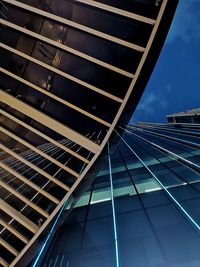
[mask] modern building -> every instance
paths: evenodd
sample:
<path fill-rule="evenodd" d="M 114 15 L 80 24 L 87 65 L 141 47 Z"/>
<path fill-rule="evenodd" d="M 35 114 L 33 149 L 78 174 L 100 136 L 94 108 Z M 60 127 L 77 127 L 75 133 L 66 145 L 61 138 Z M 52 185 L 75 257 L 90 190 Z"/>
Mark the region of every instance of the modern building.
<path fill-rule="evenodd" d="M 139 101 L 154 67 L 165 39 L 177 5 L 178 0 L 129 0 L 125 1 L 101 0 L 95 1 L 87 0 L 1 0 L 0 37 L 0 120 L 1 124 L 0 147 L 1 166 L 0 194 L 0 266 L 27 266 L 37 255 L 42 253 L 46 238 L 50 239 L 58 216 L 68 207 L 67 212 L 71 211 L 83 193 L 93 181 L 107 159 L 107 152 L 111 154 L 124 130 L 117 127 L 127 124 Z"/>
<path fill-rule="evenodd" d="M 198 109 L 194 109 L 186 111 L 173 114 L 167 116 L 168 122 L 177 123 L 185 123 L 200 124 L 200 108 L 196 108 Z"/>
<path fill-rule="evenodd" d="M 200 215 L 199 211 L 200 197 L 200 126 L 195 129 L 182 125 L 178 130 L 174 124 L 159 124 L 141 123 L 126 127 L 115 150 L 112 155 L 107 154 L 107 162 L 105 166 L 99 173 L 93 183 L 80 199 L 69 216 L 67 211 L 65 211 L 67 219 L 61 218 L 62 223 L 49 240 L 41 254 L 33 260 L 36 266 L 102 267 L 114 267 L 118 266 L 125 267 L 170 267 L 174 266 L 195 267 L 200 266 Z"/>

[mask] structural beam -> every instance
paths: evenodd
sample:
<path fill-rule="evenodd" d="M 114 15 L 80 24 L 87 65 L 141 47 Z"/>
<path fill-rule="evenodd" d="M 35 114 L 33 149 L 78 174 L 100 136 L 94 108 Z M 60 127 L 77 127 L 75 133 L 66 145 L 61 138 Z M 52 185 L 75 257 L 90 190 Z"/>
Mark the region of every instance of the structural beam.
<path fill-rule="evenodd" d="M 75 2 L 79 2 L 84 4 L 87 5 L 113 13 L 121 16 L 133 19 L 149 24 L 153 25 L 155 24 L 155 20 L 147 17 L 136 14 L 132 12 L 126 11 L 122 9 L 117 8 L 109 5 L 103 4 L 99 2 L 91 0 L 75 0 Z M 20 2 L 12 0 L 2 0 L 2 1 L 16 6 L 21 8 L 26 9 L 31 11 L 29 6 Z M 59 23 L 62 18 L 55 15 L 54 16 L 59 18 L 58 21 Z M 32 12 L 33 12 L 38 8 L 30 7 L 33 8 Z M 44 12 L 47 13 L 49 12 Z M 28 8 L 30 9 L 27 9 Z"/>
<path fill-rule="evenodd" d="M 9 265 L 5 260 L 0 257 L 0 264 L 4 267 L 9 267 Z"/>
<path fill-rule="evenodd" d="M 31 118 L 39 122 L 50 129 L 55 131 L 74 142 L 94 153 L 99 150 L 99 145 L 87 138 L 73 130 L 63 124 L 59 122 L 47 115 L 25 103 L 1 90 L 0 91 L 0 97 L 1 101 L 15 109 L 25 114 Z"/>
<path fill-rule="evenodd" d="M 38 110 L 30 104 L 25 103 L 21 100 L 5 92 L 0 90 L 0 96 L 1 102 L 6 104 L 10 113 L 17 115 L 12 116 L 3 110 L 3 115 L 48 141 L 53 144 L 61 148 L 63 145 L 40 132 L 29 124 L 22 121 L 14 116 L 18 116 L 16 112 L 18 111 L 33 120 L 32 124 L 37 122 L 59 134 L 78 145 L 78 151 L 83 147 L 89 152 L 93 153 L 87 165 L 82 171 L 70 188 L 60 181 L 24 158 L 22 153 L 17 154 L 6 146 L 0 144 L 0 147 L 7 153 L 17 159 L 54 183 L 62 188 L 66 190 L 65 194 L 58 204 L 53 206 L 55 207 L 40 227 L 34 224 L 31 230 L 34 234 L 27 244 L 21 250 L 16 258 L 10 263 L 10 267 L 14 267 L 20 259 L 28 250 L 46 228 L 66 202 L 70 199 L 78 186 L 94 166 L 95 162 L 105 147 L 127 105 L 132 100 L 133 90 L 138 89 L 137 85 L 141 80 L 144 74 L 146 80 L 150 73 L 145 74 L 147 61 L 152 58 L 154 64 L 158 51 L 152 57 L 153 51 L 160 36 L 162 44 L 165 35 L 156 32 L 160 26 L 160 33 L 165 27 L 159 25 L 165 10 L 168 4 L 169 0 L 163 0 L 160 6 L 154 8 L 159 12 L 156 21 L 127 11 L 92 0 L 74 0 L 73 3 L 80 3 L 80 7 L 84 9 L 87 8 L 93 10 L 95 15 L 96 9 L 104 14 L 113 16 L 120 20 L 124 17 L 128 18 L 122 26 L 125 26 L 127 21 L 134 18 L 135 29 L 139 29 L 141 24 L 136 21 L 149 24 L 148 29 L 152 30 L 149 38 L 147 31 L 144 37 L 148 44 L 143 47 L 124 41 L 125 37 L 114 38 L 115 32 L 111 35 L 60 17 L 50 13 L 15 0 L 4 0 L 2 1 L 25 11 L 24 14 L 28 12 L 50 20 L 54 20 L 62 25 L 67 25 L 67 28 L 71 27 L 73 31 L 83 31 L 86 38 L 91 34 L 96 37 L 95 41 L 100 42 L 100 46 L 105 47 L 112 55 L 119 62 L 118 51 L 115 55 L 115 49 L 119 50 L 120 56 L 124 50 L 126 55 L 130 52 L 134 60 L 137 56 L 141 56 L 139 63 L 135 62 L 137 64 L 136 71 L 132 74 L 86 54 L 78 51 L 78 56 L 93 63 L 125 76 L 131 79 L 123 98 L 119 98 L 120 92 L 109 93 L 109 88 L 105 91 L 93 85 L 86 82 L 45 63 L 32 55 L 28 55 L 24 50 L 20 51 L 4 43 L 0 43 L 0 47 L 9 54 L 17 55 L 23 59 L 29 64 L 34 63 L 77 84 L 81 86 L 83 92 L 96 92 L 95 97 L 101 95 L 115 101 L 118 106 L 111 123 L 106 125 L 107 122 L 103 121 L 89 113 L 74 106 L 49 92 L 44 92 L 42 88 L 4 69 L 0 70 L 5 74 L 41 93 L 65 105 L 98 122 L 98 126 L 108 126 L 107 131 L 101 140 L 100 144 L 93 142 L 86 136 L 75 131 L 54 119 L 54 113 L 50 116 L 43 114 L 43 110 Z M 49 44 L 68 53 L 75 55 L 76 50 L 63 44 L 60 44 L 42 35 L 37 33 L 5 20 L 0 20 L 4 25 L 25 35 L 29 35 L 41 41 Z M 15 210 L 1 199 L 0 206 L 11 217 L 24 225 L 24 222 L 27 218 Z M 31 147 L 31 145 L 18 136 L 7 130 L 5 125 L 4 133 L 41 155 L 40 149 Z M 18 197 L 22 200 L 21 192 L 13 192 L 14 189 L 2 182 L 0 182 L 4 188 Z M 7 170 L 20 180 L 25 182 L 24 177 L 16 172 L 9 166 Z M 162 24 L 164 26 L 165 18 L 169 15 L 170 21 L 173 11 L 166 11 Z M 29 220 L 25 227 L 30 230 Z M 138 51 L 136 56 L 132 54 L 134 50 Z M 28 200 L 23 198 L 25 203 L 30 204 Z M 111 25 L 114 26 L 115 20 L 114 18 Z M 159 51 L 161 43 L 157 46 Z M 83 124 L 83 130 L 87 127 Z M 108 41 L 102 43 L 103 39 Z M 140 32 L 138 36 L 140 41 Z M 143 89 L 139 87 L 139 91 Z M 103 106 L 103 98 L 101 103 Z"/>
<path fill-rule="evenodd" d="M 0 201 L 0 209 L 1 209 L 10 216 L 21 224 L 33 233 L 35 234 L 39 229 L 39 227 L 22 214 L 16 210 L 4 201 L 1 198 Z"/>
<path fill-rule="evenodd" d="M 1 245 L 5 248 L 15 256 L 18 256 L 19 252 L 11 246 L 11 245 L 1 238 L 0 239 L 0 245 Z"/>
<path fill-rule="evenodd" d="M 153 25 L 155 24 L 155 20 L 151 19 L 147 17 L 146 17 L 121 9 L 105 4 L 96 1 L 90 0 L 75 0 L 75 2 L 79 2 L 84 4 L 85 5 L 91 6 L 106 11 L 119 15 L 125 17 L 140 21 L 148 24 Z"/>
<path fill-rule="evenodd" d="M 33 151 L 45 158 L 56 165 L 77 178 L 79 177 L 79 175 L 78 173 L 74 171 L 70 168 L 61 163 L 57 160 L 45 153 L 41 150 L 27 142 L 21 138 L 16 135 L 12 133 L 6 129 L 4 127 L 0 126 L 0 132 L 2 132 L 8 136 L 12 138 L 18 142 L 22 144 Z"/>
<path fill-rule="evenodd" d="M 53 182 L 62 188 L 67 191 L 69 191 L 69 187 L 52 176 L 43 170 L 39 168 L 35 165 L 33 164 L 29 161 L 22 157 L 21 156 L 10 149 L 2 144 L 0 144 L 0 149 L 4 150 L 5 152 L 22 162 L 26 165 L 33 169 L 40 174 L 45 177 L 49 180 Z"/>
<path fill-rule="evenodd" d="M 47 198 L 56 204 L 56 205 L 59 204 L 59 200 L 54 197 L 50 194 L 34 183 L 26 178 L 24 176 L 12 169 L 7 165 L 2 162 L 0 162 L 0 167 L 2 168 L 23 182 L 27 185 L 28 185 Z"/>
<path fill-rule="evenodd" d="M 0 47 L 1 47 L 6 50 L 13 53 L 30 61 L 57 74 L 74 82 L 95 92 L 111 99 L 117 102 L 121 103 L 122 101 L 123 100 L 119 98 L 99 88 L 77 78 L 60 70 L 37 59 L 15 49 L 9 46 L 2 43 L 0 43 Z M 1 19 L 0 21 L 1 23 Z"/>
<path fill-rule="evenodd" d="M 3 19 L 0 19 L 0 23 L 1 23 L 6 26 L 13 28 L 16 30 L 21 31 L 29 35 L 32 33 L 33 37 L 42 39 L 46 39 L 45 43 L 49 39 L 51 44 L 57 46 L 60 44 L 52 40 L 41 35 L 28 30 L 14 24 Z M 140 52 L 144 52 L 144 47 L 134 44 L 131 43 L 113 36 L 101 32 L 101 35 L 105 37 L 114 43 L 115 43 Z M 69 47 L 64 45 L 62 45 L 63 48 L 61 49 L 65 50 L 70 53 L 75 54 L 75 50 L 77 54 L 77 55 L 88 60 L 92 61 L 97 64 L 97 61 L 100 66 L 107 67 L 107 68 L 112 69 L 111 65 L 100 60 L 92 58 L 92 57 L 85 54 Z M 118 71 L 119 73 L 119 69 L 116 67 L 114 67 L 115 71 L 118 70 L 117 73 Z M 120 70 L 121 71 L 125 73 L 129 76 L 128 72 L 126 72 L 122 70 Z M 90 30 L 91 33 L 91 28 L 89 28 Z"/>
<path fill-rule="evenodd" d="M 0 180 L 0 186 L 2 187 L 13 195 L 15 196 L 22 201 L 27 205 L 39 213 L 46 218 L 50 217 L 49 216 L 49 214 L 42 209 L 37 205 L 35 204 L 30 200 L 21 194 L 15 189 L 10 186 L 4 182 Z"/>
<path fill-rule="evenodd" d="M 11 233 L 14 235 L 19 239 L 26 244 L 27 244 L 29 240 L 25 237 L 19 232 L 9 224 L 4 221 L 1 219 L 0 220 L 0 224 Z"/>
<path fill-rule="evenodd" d="M 38 91 L 43 94 L 44 94 L 62 104 L 84 115 L 110 128 L 111 124 L 88 112 L 76 106 L 65 100 L 38 86 L 16 75 L 11 72 L 7 71 L 7 70 L 0 67 L 0 72 L 1 72 L 7 75 L 12 78 L 13 78 L 22 83 Z"/>
<path fill-rule="evenodd" d="M 53 46 L 66 52 L 74 55 L 81 58 L 98 65 L 105 68 L 129 78 L 133 78 L 134 76 L 133 74 L 121 69 L 103 61 L 88 55 L 84 53 L 70 47 L 58 42 L 46 37 L 42 35 L 29 30 L 10 22 L 6 20 L 0 19 L 0 23 L 1 23 L 6 26 L 20 32 L 25 34 L 33 38 L 35 38 L 41 41 Z"/>
<path fill-rule="evenodd" d="M 26 123 L 20 120 L 7 112 L 4 111 L 0 109 L 0 114 L 4 115 L 5 116 L 14 121 L 20 125 L 24 127 L 37 135 L 38 135 L 47 141 L 51 143 L 65 151 L 78 159 L 86 163 L 87 165 L 89 162 L 90 161 L 75 152 L 57 141 L 51 138 L 45 134 Z"/>

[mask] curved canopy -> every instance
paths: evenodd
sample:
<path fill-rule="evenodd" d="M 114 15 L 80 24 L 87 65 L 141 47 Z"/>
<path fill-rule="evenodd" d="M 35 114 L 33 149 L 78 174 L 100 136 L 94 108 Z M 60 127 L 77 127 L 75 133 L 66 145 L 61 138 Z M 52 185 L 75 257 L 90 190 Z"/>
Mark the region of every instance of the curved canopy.
<path fill-rule="evenodd" d="M 177 4 L 175 0 L 129 0 L 125 1 L 117 0 L 36 0 L 2 0 L 0 24 L 0 96 L 1 144 L 1 173 L 2 177 L 0 181 L 1 190 L 0 211 L 0 264 L 4 266 L 14 266 L 31 246 L 49 224 L 66 201 L 71 199 L 75 191 L 84 179 L 88 179 L 88 173 L 97 171 L 100 165 L 97 159 L 102 157 L 102 152 L 108 140 L 112 141 L 111 135 L 117 124 L 127 122 L 136 107 L 151 73 L 164 41 Z"/>

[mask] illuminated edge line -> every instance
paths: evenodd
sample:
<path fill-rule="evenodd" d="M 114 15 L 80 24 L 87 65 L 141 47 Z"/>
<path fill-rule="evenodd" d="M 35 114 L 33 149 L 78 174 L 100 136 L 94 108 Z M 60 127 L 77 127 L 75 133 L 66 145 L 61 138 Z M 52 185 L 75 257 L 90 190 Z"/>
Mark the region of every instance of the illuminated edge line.
<path fill-rule="evenodd" d="M 32 266 L 32 267 L 36 267 L 37 264 L 40 258 L 40 257 L 44 250 L 48 242 L 52 232 L 53 232 L 54 229 L 60 216 L 61 216 L 61 214 L 67 203 L 67 200 L 63 205 L 59 212 L 57 217 L 47 237 L 37 257 L 35 261 Z"/>
<path fill-rule="evenodd" d="M 149 143 L 150 144 L 153 146 L 154 146 L 168 154 L 171 154 L 171 158 L 173 156 L 184 161 L 193 166 L 196 168 L 200 169 L 200 166 L 191 161 L 190 161 L 185 158 L 184 158 L 179 155 L 156 144 L 140 136 L 139 136 L 136 134 L 128 130 L 121 127 L 120 128 L 124 130 L 128 133 L 133 135 L 141 139 L 145 142 Z"/>
<path fill-rule="evenodd" d="M 173 196 L 165 187 L 160 181 L 153 173 L 148 167 L 140 158 L 129 145 L 118 133 L 116 130 L 115 131 L 120 138 L 126 145 L 130 150 L 137 158 L 149 172 L 156 180 L 161 186 L 163 189 L 170 197 L 176 204 L 186 216 L 196 227 L 200 232 L 200 226 L 198 224 L 189 214 L 181 205 Z"/>
<path fill-rule="evenodd" d="M 111 200 L 112 206 L 113 220 L 114 236 L 115 240 L 115 244 L 116 260 L 116 267 L 119 267 L 120 266 L 119 261 L 119 253 L 118 242 L 117 229 L 116 224 L 115 207 L 114 196 L 113 189 L 112 172 L 112 170 L 110 154 L 109 141 L 107 142 L 108 148 L 108 157 L 109 169 L 110 177 L 111 193 Z"/>

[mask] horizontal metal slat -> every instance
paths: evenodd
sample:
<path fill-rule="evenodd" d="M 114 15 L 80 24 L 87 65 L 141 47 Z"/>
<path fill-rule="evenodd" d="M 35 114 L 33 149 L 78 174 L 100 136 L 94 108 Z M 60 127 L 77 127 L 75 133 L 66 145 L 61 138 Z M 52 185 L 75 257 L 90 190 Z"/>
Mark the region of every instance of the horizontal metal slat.
<path fill-rule="evenodd" d="M 4 221 L 1 219 L 0 220 L 0 224 L 5 228 L 19 239 L 26 244 L 27 244 L 29 240 L 25 237 L 19 232 L 9 224 Z"/>
<path fill-rule="evenodd" d="M 22 214 L 16 210 L 4 201 L 0 199 L 0 209 L 1 209 L 10 216 L 21 224 L 33 233 L 36 233 L 39 229 L 40 228 L 36 225 L 26 217 Z"/>
<path fill-rule="evenodd" d="M 0 257 L 0 264 L 4 267 L 9 267 L 9 265 L 5 260 Z"/>
<path fill-rule="evenodd" d="M 117 102 L 121 103 L 123 100 L 99 88 L 79 79 L 60 70 L 39 60 L 34 58 L 34 57 L 28 55 L 2 43 L 0 43 L 0 47 L 4 48 L 4 49 L 13 53 L 30 61 L 53 72 L 76 83 L 91 90 L 95 92 L 111 99 Z M 0 21 L 1 23 L 1 18 Z"/>
<path fill-rule="evenodd" d="M 35 152 L 45 158 L 58 166 L 69 173 L 78 178 L 79 176 L 79 174 L 63 164 L 58 161 L 45 153 L 41 150 L 36 147 L 35 147 L 21 138 L 17 136 L 1 126 L 0 127 L 0 132 L 2 132 L 7 135 L 14 139 L 18 142 L 22 144 Z"/>
<path fill-rule="evenodd" d="M 0 186 L 2 187 L 12 194 L 25 203 L 30 207 L 42 215 L 47 218 L 49 217 L 49 214 L 37 205 L 35 204 L 27 198 L 25 197 L 16 190 L 7 184 L 0 180 Z"/>
<path fill-rule="evenodd" d="M 46 43 L 62 50 L 66 52 L 70 53 L 83 59 L 91 62 L 105 68 L 129 78 L 133 78 L 134 76 L 133 74 L 121 69 L 103 61 L 93 57 L 74 49 L 63 44 L 46 37 L 42 35 L 29 30 L 10 22 L 9 21 L 0 19 L 0 23 L 1 23 L 6 26 L 25 34 L 35 38 Z"/>
<path fill-rule="evenodd" d="M 127 11 L 124 10 L 119 8 L 114 7 L 110 5 L 104 4 L 97 1 L 89 0 L 75 0 L 75 2 L 80 2 L 84 4 L 85 5 L 93 6 L 94 7 L 106 11 L 117 14 L 118 15 L 133 19 L 149 24 L 153 25 L 155 24 L 155 20 L 151 19 L 147 17 L 143 16 Z"/>
<path fill-rule="evenodd" d="M 18 256 L 19 252 L 11 246 L 11 245 L 1 238 L 0 239 L 0 244 L 10 252 L 14 255 L 17 256 Z"/>
<path fill-rule="evenodd" d="M 24 84 L 25 84 L 34 89 L 46 95 L 62 104 L 71 108 L 88 117 L 108 127 L 112 126 L 111 125 L 111 124 L 90 113 L 82 109 L 59 97 L 55 95 L 28 81 L 8 71 L 7 70 L 0 67 L 0 72 L 1 72 L 19 81 Z"/>
<path fill-rule="evenodd" d="M 2 102 L 25 114 L 31 118 L 39 122 L 49 128 L 69 139 L 81 146 L 94 153 L 99 150 L 99 145 L 75 131 L 71 129 L 63 124 L 57 121 L 49 116 L 44 114 L 36 109 L 14 97 L 8 94 L 2 90 L 0 90 L 0 98 Z"/>
<path fill-rule="evenodd" d="M 33 169 L 37 172 L 41 174 L 43 176 L 50 180 L 62 188 L 67 191 L 69 191 L 70 188 L 52 176 L 48 174 L 48 173 L 43 170 L 39 168 L 35 165 L 25 159 L 18 154 L 13 151 L 7 147 L 1 144 L 0 143 L 0 148 L 10 155 L 22 162 L 26 165 Z"/>
<path fill-rule="evenodd" d="M 14 170 L 12 169 L 7 165 L 2 162 L 0 162 L 0 167 L 2 168 L 25 183 L 34 189 L 41 194 L 46 197 L 50 200 L 56 204 L 59 204 L 59 200 L 57 199 L 37 185 L 26 178 L 25 177 Z"/>
<path fill-rule="evenodd" d="M 28 124 L 18 119 L 12 115 L 0 109 L 0 114 L 2 114 L 12 120 L 24 127 L 28 129 L 41 137 L 49 142 L 62 149 L 73 156 L 86 163 L 87 165 L 89 162 L 89 160 L 88 160 L 67 147 L 55 140 L 51 138 L 45 134 L 44 134 Z"/>
<path fill-rule="evenodd" d="M 42 10 L 33 7 L 29 5 L 24 4 L 20 2 L 12 0 L 2 0 L 8 3 L 15 5 L 26 10 L 45 17 L 59 22 L 69 26 L 88 33 L 93 35 L 118 44 L 129 48 L 132 49 L 136 50 L 140 52 L 144 52 L 145 48 L 142 47 L 123 40 L 118 38 L 94 29 L 80 24 L 72 21 L 52 14 Z"/>

